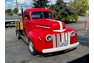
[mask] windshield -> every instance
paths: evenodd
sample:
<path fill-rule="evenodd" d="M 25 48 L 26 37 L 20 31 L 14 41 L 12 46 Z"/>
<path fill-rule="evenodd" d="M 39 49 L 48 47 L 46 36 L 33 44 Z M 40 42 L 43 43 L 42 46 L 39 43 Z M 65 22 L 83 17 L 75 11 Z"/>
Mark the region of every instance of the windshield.
<path fill-rule="evenodd" d="M 52 13 L 50 12 L 32 12 L 31 16 L 32 14 L 32 19 L 37 19 L 44 18 L 48 18 L 46 19 L 52 18 Z"/>

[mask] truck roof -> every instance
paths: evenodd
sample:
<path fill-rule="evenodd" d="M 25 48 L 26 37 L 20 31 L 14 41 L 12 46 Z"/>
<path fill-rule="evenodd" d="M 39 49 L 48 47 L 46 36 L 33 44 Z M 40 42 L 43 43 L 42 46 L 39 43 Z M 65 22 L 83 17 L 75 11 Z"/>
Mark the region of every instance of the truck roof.
<path fill-rule="evenodd" d="M 27 8 L 29 9 L 25 9 L 24 12 L 26 11 L 29 12 L 41 11 L 45 11 L 52 12 L 51 10 L 44 8 Z"/>

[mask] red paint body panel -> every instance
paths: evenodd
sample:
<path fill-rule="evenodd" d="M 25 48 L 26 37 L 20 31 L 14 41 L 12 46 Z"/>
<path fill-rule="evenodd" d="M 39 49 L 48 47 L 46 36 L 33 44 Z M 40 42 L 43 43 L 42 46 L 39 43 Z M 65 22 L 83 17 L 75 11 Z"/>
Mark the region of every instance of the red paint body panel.
<path fill-rule="evenodd" d="M 47 42 L 45 38 L 47 34 L 51 34 L 51 32 L 50 32 L 46 29 L 47 30 L 39 29 L 35 29 L 29 32 L 29 36 L 32 41 L 34 45 L 36 50 L 40 52 L 43 50 L 41 49 L 52 48 L 53 46 L 52 45 L 52 41 L 48 42 Z M 41 41 L 37 38 L 41 37 L 43 39 Z"/>
<path fill-rule="evenodd" d="M 72 44 L 76 42 L 77 40 L 77 35 L 76 30 L 71 28 L 66 27 L 65 23 L 63 22 L 59 22 L 56 20 L 55 20 L 53 15 L 54 15 L 52 11 L 48 9 L 38 8 L 30 8 L 32 9 L 27 9 L 23 12 L 25 13 L 26 12 L 29 14 L 30 18 L 31 19 L 26 19 L 24 14 L 24 28 L 27 35 L 29 37 L 33 44 L 35 49 L 39 52 L 42 52 L 43 49 L 53 48 L 53 40 L 52 40 L 49 42 L 45 41 L 47 40 L 45 39 L 48 34 L 53 35 L 53 34 L 57 35 L 55 34 L 67 33 L 73 31 L 76 33 L 76 35 L 72 37 L 70 37 L 70 44 Z M 44 18 L 38 19 L 32 19 L 32 14 L 31 16 L 32 12 L 48 12 L 52 13 L 52 18 L 48 19 Z M 62 27 L 63 29 L 61 30 L 66 29 L 65 30 L 64 32 L 55 32 L 52 30 L 60 30 Z M 41 40 L 38 39 L 41 38 Z M 59 39 L 61 40 L 62 38 Z M 59 36 L 61 37 L 61 35 Z M 57 39 L 56 40 L 57 42 Z"/>

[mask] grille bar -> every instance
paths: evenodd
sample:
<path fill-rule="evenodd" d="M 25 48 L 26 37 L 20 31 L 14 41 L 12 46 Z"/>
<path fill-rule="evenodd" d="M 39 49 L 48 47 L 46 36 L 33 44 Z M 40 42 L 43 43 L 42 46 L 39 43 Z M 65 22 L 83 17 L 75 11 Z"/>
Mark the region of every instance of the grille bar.
<path fill-rule="evenodd" d="M 57 47 L 56 46 L 56 39 L 55 34 L 52 35 L 53 39 L 53 48 Z"/>
<path fill-rule="evenodd" d="M 70 43 L 70 32 L 68 32 L 68 46 Z"/>
<path fill-rule="evenodd" d="M 61 42 L 64 42 L 64 33 L 61 33 Z"/>
<path fill-rule="evenodd" d="M 59 47 L 60 37 L 61 39 L 60 34 L 56 34 L 57 38 L 57 47 Z"/>

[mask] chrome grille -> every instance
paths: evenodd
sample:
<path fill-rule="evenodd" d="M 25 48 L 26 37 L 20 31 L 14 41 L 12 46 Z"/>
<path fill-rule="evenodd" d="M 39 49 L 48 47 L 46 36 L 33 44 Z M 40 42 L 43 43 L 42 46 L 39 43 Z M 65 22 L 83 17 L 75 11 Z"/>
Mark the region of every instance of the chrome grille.
<path fill-rule="evenodd" d="M 58 47 L 60 47 L 60 42 L 63 43 L 65 43 L 66 42 L 68 46 L 70 43 L 70 32 L 66 33 L 55 34 L 51 35 L 53 36 L 53 48 Z"/>

